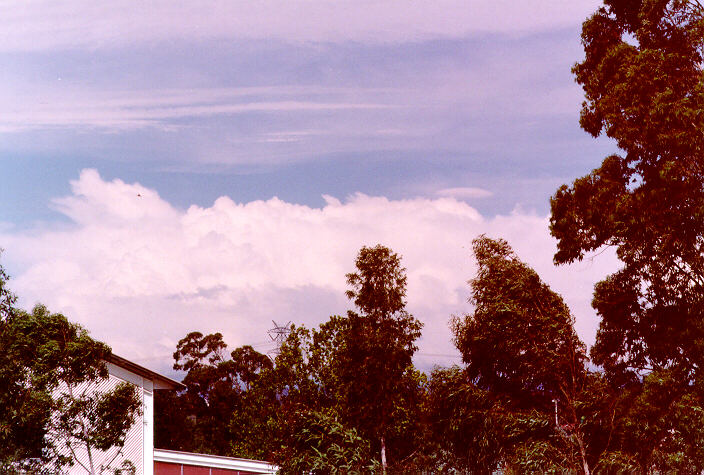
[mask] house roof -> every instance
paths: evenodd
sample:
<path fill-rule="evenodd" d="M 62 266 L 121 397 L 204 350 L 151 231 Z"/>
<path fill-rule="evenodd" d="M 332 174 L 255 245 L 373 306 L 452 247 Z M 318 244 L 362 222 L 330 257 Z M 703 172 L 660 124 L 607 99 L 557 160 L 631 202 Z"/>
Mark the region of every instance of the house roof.
<path fill-rule="evenodd" d="M 165 389 L 178 390 L 185 389 L 185 385 L 179 382 L 164 376 L 126 359 L 112 353 L 108 360 L 108 362 L 125 369 L 145 378 L 154 381 L 154 389 Z"/>

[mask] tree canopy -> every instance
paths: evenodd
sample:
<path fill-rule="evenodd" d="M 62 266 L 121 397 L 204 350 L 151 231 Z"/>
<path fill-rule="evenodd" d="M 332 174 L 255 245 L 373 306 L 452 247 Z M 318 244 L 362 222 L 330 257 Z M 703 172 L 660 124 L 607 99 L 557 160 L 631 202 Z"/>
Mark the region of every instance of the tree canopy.
<path fill-rule="evenodd" d="M 0 468 L 11 470 L 27 469 L 34 470 L 49 467 L 58 470 L 78 462 L 71 454 L 71 449 L 90 451 L 123 446 L 125 435 L 142 405 L 132 385 L 124 384 L 111 391 L 98 394 L 87 391 L 73 392 L 76 388 L 85 386 L 108 376 L 105 360 L 112 354 L 108 346 L 91 338 L 81 326 L 71 322 L 63 315 L 49 312 L 45 306 L 38 305 L 30 312 L 15 308 L 15 298 L 7 288 L 7 274 L 0 266 L 0 396 Z M 101 473 L 89 460 L 90 467 L 84 467 L 88 473 Z"/>
<path fill-rule="evenodd" d="M 623 267 L 595 286 L 593 305 L 601 319 L 595 344 L 590 351 L 594 363 L 604 368 L 605 388 L 619 393 L 611 399 L 612 413 L 608 440 L 613 450 L 603 457 L 601 467 L 620 470 L 700 472 L 702 439 L 697 428 L 702 406 L 701 373 L 704 354 L 704 287 L 704 155 L 704 96 L 702 66 L 704 48 L 704 7 L 698 0 L 608 0 L 583 24 L 582 37 L 586 57 L 572 69 L 585 94 L 580 123 L 584 130 L 596 137 L 603 134 L 613 139 L 621 151 L 604 159 L 600 167 L 569 185 L 561 186 L 551 200 L 551 233 L 558 239 L 557 264 L 573 262 L 605 246 L 614 246 Z"/>
<path fill-rule="evenodd" d="M 605 158 L 601 166 L 588 175 L 560 188 L 552 199 L 551 232 L 558 240 L 557 264 L 574 261 L 603 246 L 615 246 L 624 267 L 595 288 L 594 305 L 602 319 L 596 345 L 592 351 L 595 362 L 612 372 L 640 371 L 677 365 L 687 368 L 691 379 L 702 363 L 702 293 L 704 282 L 704 164 L 702 156 L 704 149 L 704 92 L 702 78 L 702 48 L 704 44 L 704 10 L 698 1 L 676 0 L 607 0 L 597 12 L 584 23 L 582 35 L 586 58 L 574 67 L 574 74 L 586 93 L 580 123 L 585 130 L 595 136 L 604 134 L 615 140 L 622 153 Z"/>
<path fill-rule="evenodd" d="M 473 247 L 478 266 L 477 277 L 471 281 L 472 292 L 470 301 L 475 309 L 472 315 L 455 321 L 456 344 L 467 366 L 467 374 L 479 387 L 518 395 L 525 394 L 534 399 L 539 398 L 545 403 L 561 396 L 562 392 L 582 377 L 585 348 L 574 331 L 574 319 L 561 297 L 544 284 L 535 271 L 519 260 L 505 240 L 495 240 L 482 236 L 474 240 Z"/>
<path fill-rule="evenodd" d="M 574 331 L 574 319 L 561 297 L 544 284 L 535 271 L 518 258 L 506 241 L 481 236 L 473 241 L 473 248 L 478 267 L 477 276 L 471 281 L 473 313 L 454 321 L 455 342 L 467 367 L 461 372 L 440 372 L 435 375 L 441 383 L 437 388 L 440 393 L 459 383 L 460 387 L 456 394 L 449 393 L 448 406 L 472 404 L 478 406 L 490 419 L 490 425 L 470 411 L 462 415 L 463 422 L 475 428 L 474 437 L 481 439 L 485 450 L 473 454 L 474 460 L 527 470 L 545 470 L 560 467 L 574 470 L 582 465 L 588 474 L 586 446 L 576 404 L 586 381 L 585 348 Z M 443 417 L 457 417 L 451 413 Z"/>

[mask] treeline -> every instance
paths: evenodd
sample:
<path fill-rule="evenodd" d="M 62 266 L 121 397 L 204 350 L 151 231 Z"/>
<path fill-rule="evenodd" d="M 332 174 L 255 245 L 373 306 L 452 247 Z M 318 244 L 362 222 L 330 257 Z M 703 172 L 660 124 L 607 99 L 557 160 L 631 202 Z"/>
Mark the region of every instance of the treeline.
<path fill-rule="evenodd" d="M 682 367 L 663 367 L 643 373 L 622 369 L 592 370 L 584 346 L 574 331 L 573 318 L 561 297 L 551 290 L 528 265 L 520 261 L 505 241 L 479 237 L 473 243 L 479 273 L 471 282 L 473 313 L 453 320 L 454 345 L 460 350 L 464 364 L 423 374 L 413 367 L 412 358 L 421 329 L 419 321 L 405 311 L 406 276 L 398 255 L 383 246 L 361 249 L 354 273 L 348 274 L 349 296 L 357 307 L 345 316 L 334 316 L 316 328 L 294 327 L 274 360 L 245 345 L 228 354 L 221 334 L 190 333 L 178 343 L 174 368 L 187 371 L 182 394 L 159 393 L 156 406 L 156 441 L 157 447 L 275 461 L 285 473 L 471 473 L 501 470 L 505 473 L 560 471 L 587 473 L 594 471 L 676 471 L 698 473 L 704 468 L 704 409 L 700 388 L 683 379 Z M 591 353 L 598 362 L 608 357 L 598 344 Z"/>
<path fill-rule="evenodd" d="M 186 392 L 160 404 L 158 442 L 165 446 L 268 459 L 280 463 L 285 472 L 327 473 L 357 471 L 436 472 L 589 472 L 700 473 L 704 468 L 704 138 L 704 5 L 694 0 L 607 0 L 582 26 L 583 59 L 572 69 L 586 96 L 580 114 L 580 127 L 595 137 L 606 134 L 620 149 L 591 173 L 559 188 L 551 200 L 550 232 L 557 240 L 556 265 L 586 259 L 605 247 L 613 247 L 623 267 L 595 286 L 593 304 L 601 322 L 589 356 L 574 332 L 572 316 L 562 300 L 501 241 L 481 237 L 473 243 L 480 271 L 471 284 L 474 313 L 454 320 L 454 343 L 462 354 L 463 365 L 421 374 L 411 364 L 421 325 L 403 310 L 405 283 L 397 256 L 384 248 L 363 249 L 349 282 L 356 309 L 345 316 L 336 316 L 316 329 L 295 328 L 273 363 L 246 346 L 227 357 L 221 335 L 190 334 L 178 344 L 176 365 L 188 371 Z M 360 266 L 367 256 L 385 255 L 387 264 L 374 269 Z"/>

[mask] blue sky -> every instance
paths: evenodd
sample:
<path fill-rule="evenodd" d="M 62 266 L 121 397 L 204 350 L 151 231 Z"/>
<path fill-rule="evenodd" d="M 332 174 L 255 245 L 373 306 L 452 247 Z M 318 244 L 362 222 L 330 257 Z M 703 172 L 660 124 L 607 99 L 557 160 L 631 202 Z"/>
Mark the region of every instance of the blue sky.
<path fill-rule="evenodd" d="M 469 311 L 466 282 L 474 270 L 468 251 L 472 239 L 484 231 L 502 235 L 563 294 L 573 308 L 582 338 L 591 342 L 597 321 L 588 305 L 592 283 L 615 265 L 612 256 L 596 258 L 578 268 L 553 269 L 550 259 L 554 244 L 547 234 L 548 199 L 558 186 L 588 172 L 615 148 L 609 141 L 592 139 L 577 126 L 582 94 L 569 69 L 581 56 L 579 25 L 599 4 L 590 0 L 509 2 L 504 0 L 309 2 L 113 2 L 104 6 L 86 2 L 0 2 L 0 153 L 0 246 L 15 289 L 27 307 L 39 300 L 77 320 L 126 356 L 162 369 L 176 340 L 192 329 L 224 332 L 232 345 L 264 342 L 271 318 L 313 325 L 350 307 L 344 299 L 344 278 L 360 245 L 384 241 L 409 260 L 409 306 L 425 324 L 422 365 L 455 361 L 447 323 L 451 315 Z M 149 329 L 133 331 L 149 314 Z M 445 294 L 434 306 L 426 297 Z M 303 269 L 287 275 L 292 265 Z"/>

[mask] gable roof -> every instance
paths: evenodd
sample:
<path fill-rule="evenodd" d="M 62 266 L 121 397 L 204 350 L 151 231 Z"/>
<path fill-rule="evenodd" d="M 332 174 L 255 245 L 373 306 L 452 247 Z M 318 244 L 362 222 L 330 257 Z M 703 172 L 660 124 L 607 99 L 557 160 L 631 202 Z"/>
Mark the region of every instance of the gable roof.
<path fill-rule="evenodd" d="M 185 389 L 185 385 L 179 382 L 164 376 L 126 359 L 114 354 L 111 354 L 107 361 L 117 366 L 121 367 L 146 379 L 152 380 L 154 384 L 154 389 L 161 389 L 180 390 Z"/>

